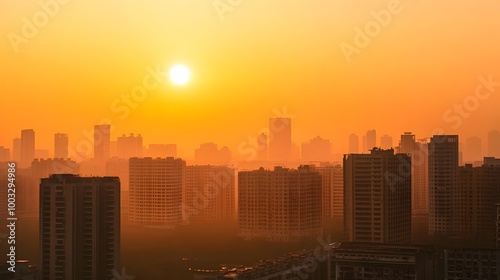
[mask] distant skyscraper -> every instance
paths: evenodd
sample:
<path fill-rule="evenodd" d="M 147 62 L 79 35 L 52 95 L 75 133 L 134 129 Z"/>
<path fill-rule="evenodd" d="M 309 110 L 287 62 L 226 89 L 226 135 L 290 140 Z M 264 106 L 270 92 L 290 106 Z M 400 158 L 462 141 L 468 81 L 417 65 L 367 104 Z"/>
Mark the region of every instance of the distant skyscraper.
<path fill-rule="evenodd" d="M 374 129 L 372 130 L 367 131 L 366 136 L 366 141 L 367 149 L 368 151 L 374 148 L 375 147 L 377 147 L 376 134 L 376 130 Z"/>
<path fill-rule="evenodd" d="M 130 183 L 130 190 L 129 219 L 132 224 L 141 225 L 155 225 L 173 227 L 180 225 L 182 221 L 182 217 L 183 189 L 186 183 L 186 163 L 182 159 L 166 158 L 131 158 L 129 161 Z"/>
<path fill-rule="evenodd" d="M 28 130 L 22 130 L 21 133 L 21 152 L 20 167 L 28 167 L 32 164 L 31 163 L 35 157 L 35 134 L 34 130 L 30 129 L 26 129 Z"/>
<path fill-rule="evenodd" d="M 231 167 L 203 165 L 205 166 L 187 166 L 186 171 L 186 185 L 184 189 L 184 193 L 185 200 L 183 204 L 183 215 L 186 222 L 232 222 L 236 221 L 236 214 L 235 191 L 236 187 L 235 174 L 235 170 Z"/>
<path fill-rule="evenodd" d="M 424 215 L 428 214 L 428 160 L 427 156 L 428 150 L 426 140 L 418 140 L 417 142 L 415 135 L 410 132 L 405 132 L 400 139 L 399 153 L 407 154 L 411 156 L 412 166 L 412 213 L 415 215 L 424 214 Z"/>
<path fill-rule="evenodd" d="M 331 144 L 329 140 L 321 138 L 319 136 L 312 139 L 308 142 L 302 144 L 302 150 L 301 148 L 302 156 L 302 160 L 307 161 L 330 161 L 333 159 L 332 150 Z"/>
<path fill-rule="evenodd" d="M 49 150 L 45 149 L 35 149 L 35 159 L 49 159 L 50 157 Z"/>
<path fill-rule="evenodd" d="M 57 133 L 54 137 L 54 158 L 66 159 L 70 156 L 68 154 L 68 150 L 69 144 L 68 135 L 66 134 Z"/>
<path fill-rule="evenodd" d="M 143 146 L 142 144 L 143 140 L 141 134 L 137 135 L 131 134 L 129 136 L 123 135 L 117 139 L 117 153 L 119 158 L 122 158 L 127 159 L 133 157 L 142 157 L 142 150 Z"/>
<path fill-rule="evenodd" d="M 344 156 L 344 225 L 348 240 L 352 242 L 397 243 L 403 244 L 411 242 L 411 174 L 404 172 L 411 167 L 411 158 L 404 154 L 394 154 L 394 150 L 382 150 L 375 148 L 368 154 L 350 154 Z"/>
<path fill-rule="evenodd" d="M 148 150 L 147 156 L 150 157 L 154 158 L 161 157 L 159 158 L 173 157 L 177 157 L 177 145 L 175 144 L 150 144 Z"/>
<path fill-rule="evenodd" d="M 10 150 L 2 146 L 0 146 L 0 162 L 6 162 L 10 161 Z"/>
<path fill-rule="evenodd" d="M 217 144 L 213 143 L 202 143 L 199 148 L 195 150 L 195 159 L 197 162 L 208 163 L 227 163 L 231 161 L 232 156 L 231 152 L 227 147 L 223 147 L 219 150 Z"/>
<path fill-rule="evenodd" d="M 295 241 L 307 238 L 316 238 L 322 234 L 322 180 L 319 172 L 313 170 L 308 166 L 302 166 L 295 170 L 277 167 L 272 171 L 261 169 L 253 171 L 241 171 L 238 175 L 238 192 L 239 208 L 238 213 L 239 235 L 245 239 L 262 238 L 271 241 Z"/>
<path fill-rule="evenodd" d="M 21 160 L 21 139 L 19 138 L 14 138 L 13 141 L 13 147 L 12 156 L 12 160 L 18 163 L 19 164 Z"/>
<path fill-rule="evenodd" d="M 290 160 L 291 158 L 292 143 L 291 138 L 291 118 L 269 118 L 269 160 L 279 161 Z"/>
<path fill-rule="evenodd" d="M 388 135 L 385 135 L 381 137 L 381 149 L 389 149 L 393 148 L 393 139 L 392 137 Z"/>
<path fill-rule="evenodd" d="M 500 131 L 495 130 L 488 132 L 488 154 L 487 156 L 491 157 L 495 157 L 500 158 Z"/>
<path fill-rule="evenodd" d="M 94 159 L 101 163 L 103 163 L 110 158 L 110 125 L 105 124 L 103 125 L 94 125 Z"/>
<path fill-rule="evenodd" d="M 266 134 L 264 133 L 260 133 L 257 139 L 257 160 L 262 161 L 268 160 L 268 138 Z"/>
<path fill-rule="evenodd" d="M 468 163 L 472 163 L 483 160 L 482 147 L 482 142 L 481 138 L 477 137 L 471 137 L 466 139 L 465 146 L 464 157 L 464 161 Z"/>
<path fill-rule="evenodd" d="M 45 280 L 57 279 L 94 280 L 108 280 L 114 277 L 113 270 L 120 271 L 120 182 L 118 177 L 91 177 L 87 178 L 74 175 L 53 175 L 49 178 L 42 179 L 40 186 L 40 250 L 41 256 L 40 279 Z"/>
<path fill-rule="evenodd" d="M 458 173 L 458 147 L 459 139 L 458 135 L 434 135 L 431 139 L 428 148 L 429 206 L 429 235 L 448 235 L 452 234 L 453 213 L 452 204 L 454 188 L 456 187 L 456 180 Z"/>
<path fill-rule="evenodd" d="M 350 134 L 349 139 L 349 153 L 359 153 L 359 144 L 360 146 L 359 140 L 359 136 L 355 134 Z"/>

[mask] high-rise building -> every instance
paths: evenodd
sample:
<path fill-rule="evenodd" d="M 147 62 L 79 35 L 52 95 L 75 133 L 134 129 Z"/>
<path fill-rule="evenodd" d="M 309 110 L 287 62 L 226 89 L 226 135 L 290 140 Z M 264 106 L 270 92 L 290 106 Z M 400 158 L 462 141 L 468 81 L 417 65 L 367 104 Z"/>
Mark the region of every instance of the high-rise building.
<path fill-rule="evenodd" d="M 110 158 L 110 125 L 104 124 L 100 125 L 94 125 L 94 159 L 99 162 L 103 163 Z"/>
<path fill-rule="evenodd" d="M 129 220 L 132 224 L 141 225 L 175 227 L 181 224 L 182 218 L 183 189 L 186 183 L 186 162 L 181 159 L 167 158 L 130 158 L 129 163 L 130 189 Z"/>
<path fill-rule="evenodd" d="M 295 241 L 307 238 L 316 238 L 322 234 L 322 179 L 320 173 L 309 166 L 302 166 L 295 170 L 279 167 L 275 167 L 273 171 L 261 169 L 253 171 L 239 171 L 238 176 L 238 213 L 239 235 L 246 239 L 265 239 L 271 241 Z"/>
<path fill-rule="evenodd" d="M 197 222 L 232 222 L 236 221 L 236 212 L 235 191 L 236 187 L 235 176 L 235 170 L 229 167 L 204 165 L 200 166 L 187 166 L 186 171 L 186 186 L 184 189 L 183 216 L 186 223 Z"/>
<path fill-rule="evenodd" d="M 35 149 L 35 159 L 48 159 L 50 158 L 49 151 L 50 150 L 44 149 Z"/>
<path fill-rule="evenodd" d="M 453 213 L 452 201 L 453 203 L 453 193 L 456 186 L 456 180 L 458 173 L 458 147 L 459 139 L 458 135 L 434 135 L 431 139 L 428 145 L 428 157 L 429 211 L 429 235 L 448 235 L 452 234 Z"/>
<path fill-rule="evenodd" d="M 68 135 L 66 134 L 57 133 L 54 137 L 54 158 L 65 159 L 69 157 L 68 151 L 69 143 Z"/>
<path fill-rule="evenodd" d="M 257 138 L 257 152 L 256 159 L 260 161 L 263 161 L 268 160 L 268 138 L 266 134 L 261 132 Z"/>
<path fill-rule="evenodd" d="M 350 154 L 344 156 L 344 225 L 346 234 L 349 241 L 354 242 L 397 243 L 402 244 L 411 242 L 411 158 L 405 154 L 394 154 L 394 150 L 381 150 L 375 147 L 370 154 Z"/>
<path fill-rule="evenodd" d="M 6 162 L 10 161 L 10 151 L 9 149 L 2 146 L 0 146 L 0 162 Z"/>
<path fill-rule="evenodd" d="M 117 138 L 117 154 L 119 158 L 130 159 L 128 158 L 137 157 L 142 157 L 142 150 L 143 146 L 142 144 L 143 140 L 141 134 L 137 135 L 131 134 L 129 136 L 123 135 L 122 136 Z"/>
<path fill-rule="evenodd" d="M 487 279 L 500 279 L 500 250 L 490 249 L 448 249 L 444 251 L 444 278 L 445 280 L 460 279 L 484 280 Z"/>
<path fill-rule="evenodd" d="M 428 159 L 427 152 L 428 154 L 427 142 L 425 139 L 417 141 L 415 135 L 410 132 L 405 132 L 400 139 L 399 153 L 407 154 L 411 156 L 412 166 L 412 213 L 415 215 L 426 215 L 428 212 Z"/>
<path fill-rule="evenodd" d="M 466 139 L 464 152 L 463 157 L 464 157 L 464 161 L 468 163 L 472 163 L 480 161 L 483 159 L 482 148 L 482 142 L 481 138 L 477 137 L 470 137 Z"/>
<path fill-rule="evenodd" d="M 496 206 L 496 248 L 499 249 L 500 249 L 500 203 L 497 203 Z"/>
<path fill-rule="evenodd" d="M 226 147 L 218 148 L 217 144 L 213 143 L 202 143 L 199 148 L 195 150 L 195 161 L 203 163 L 227 163 L 231 161 L 232 155 L 230 150 Z"/>
<path fill-rule="evenodd" d="M 19 164 L 21 160 L 21 138 L 14 138 L 13 141 L 12 158 L 13 161 Z"/>
<path fill-rule="evenodd" d="M 76 175 L 58 174 L 41 180 L 40 189 L 40 268 L 39 275 L 41 280 L 63 279 L 86 280 L 104 280 L 113 279 L 113 270 L 120 271 L 120 182 L 118 177 L 80 177 Z"/>
<path fill-rule="evenodd" d="M 53 174 L 79 174 L 79 164 L 74 161 L 67 159 L 63 159 L 60 158 L 56 159 L 35 159 L 31 164 L 31 176 L 28 177 L 31 179 L 26 182 L 30 184 L 25 186 L 29 187 L 26 191 L 26 196 L 27 204 L 28 208 L 36 212 L 39 210 L 39 194 L 40 180 L 43 178 L 47 178 Z"/>
<path fill-rule="evenodd" d="M 105 169 L 105 176 L 111 176 L 120 178 L 121 188 L 121 192 L 120 196 L 121 202 L 121 220 L 123 223 L 128 222 L 129 208 L 129 159 L 123 159 L 114 157 L 110 159 L 106 162 Z"/>
<path fill-rule="evenodd" d="M 457 181 L 453 193 L 452 209 L 453 217 L 453 235 L 478 241 L 493 241 L 496 231 L 495 224 L 496 214 L 496 209 L 495 204 L 500 202 L 500 166 L 490 166 L 484 165 L 480 167 L 473 167 L 471 163 L 459 168 Z"/>
<path fill-rule="evenodd" d="M 291 118 L 269 118 L 269 159 L 275 161 L 285 161 L 291 159 L 292 146 L 291 135 Z"/>
<path fill-rule="evenodd" d="M 366 135 L 366 139 L 367 151 L 369 151 L 375 147 L 377 147 L 376 134 L 376 130 L 375 129 L 367 131 Z"/>
<path fill-rule="evenodd" d="M 353 133 L 349 135 L 349 153 L 359 153 L 359 144 L 360 146 L 359 140 L 359 136 Z"/>
<path fill-rule="evenodd" d="M 301 155 L 302 160 L 307 161 L 331 161 L 333 158 L 332 151 L 332 147 L 330 141 L 317 136 L 308 142 L 302 144 L 302 150 L 301 148 L 302 157 Z"/>
<path fill-rule="evenodd" d="M 381 149 L 389 149 L 393 148 L 393 138 L 391 136 L 387 135 L 383 135 L 380 140 L 380 143 Z"/>
<path fill-rule="evenodd" d="M 338 227 L 338 222 L 343 220 L 343 180 L 343 170 L 341 165 L 322 165 L 324 166 L 313 167 L 322 175 L 322 191 L 323 225 L 325 232 L 331 232 L 334 227 Z"/>
<path fill-rule="evenodd" d="M 175 144 L 150 144 L 148 149 L 147 156 L 149 157 L 156 158 L 161 157 L 159 158 L 173 157 L 177 157 L 177 145 Z"/>
<path fill-rule="evenodd" d="M 488 132 L 488 157 L 495 157 L 500 158 L 500 131 L 496 130 L 495 130 Z"/>
<path fill-rule="evenodd" d="M 21 130 L 21 155 L 19 167 L 24 168 L 24 167 L 28 167 L 32 164 L 31 163 L 35 157 L 35 134 L 34 130 L 31 129 Z"/>

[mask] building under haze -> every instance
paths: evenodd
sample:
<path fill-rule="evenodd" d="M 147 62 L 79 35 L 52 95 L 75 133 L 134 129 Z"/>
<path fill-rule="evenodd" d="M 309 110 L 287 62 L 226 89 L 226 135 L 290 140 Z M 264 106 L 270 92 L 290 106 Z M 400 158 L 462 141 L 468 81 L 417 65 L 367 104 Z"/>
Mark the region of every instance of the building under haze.
<path fill-rule="evenodd" d="M 6 162 L 10 161 L 10 151 L 9 149 L 2 146 L 0 146 L 0 162 Z"/>
<path fill-rule="evenodd" d="M 478 241 L 490 241 L 492 245 L 496 233 L 496 227 L 495 222 L 497 213 L 495 204 L 500 202 L 500 166 L 491 166 L 484 165 L 480 167 L 473 167 L 470 163 L 462 167 L 459 167 L 456 185 L 453 191 L 452 209 L 453 217 L 453 235 L 460 237 Z"/>
<path fill-rule="evenodd" d="M 322 191 L 323 225 L 325 232 L 331 232 L 334 227 L 339 227 L 339 222 L 343 220 L 343 170 L 341 165 L 324 165 L 316 167 L 312 167 L 321 174 L 322 180 Z"/>
<path fill-rule="evenodd" d="M 57 174 L 41 180 L 40 189 L 40 256 L 39 279 L 44 280 L 62 279 L 85 280 L 105 280 L 114 279 L 113 270 L 121 271 L 120 262 L 120 182 L 118 177 L 80 177 L 76 175 L 69 175 Z"/>
<path fill-rule="evenodd" d="M 216 143 L 205 143 L 201 144 L 199 148 L 195 150 L 195 161 L 202 163 L 226 163 L 230 162 L 232 158 L 232 154 L 228 147 L 225 146 L 219 149 Z"/>
<path fill-rule="evenodd" d="M 309 141 L 302 144 L 301 155 L 302 161 L 323 161 L 327 162 L 332 160 L 333 157 L 332 152 L 332 147 L 330 141 L 326 139 L 324 139 L 318 136 Z"/>
<path fill-rule="evenodd" d="M 134 225 L 156 226 L 175 227 L 181 224 L 182 218 L 183 189 L 186 183 L 186 162 L 181 159 L 167 158 L 131 158 L 129 161 L 129 187 L 130 191 L 129 220 Z"/>
<path fill-rule="evenodd" d="M 100 125 L 94 125 L 94 159 L 98 162 L 102 164 L 110 158 L 110 144 L 111 140 L 110 135 L 110 125 L 106 124 Z"/>
<path fill-rule="evenodd" d="M 260 161 L 264 161 L 268 160 L 268 138 L 266 134 L 261 132 L 257 138 L 257 147 L 256 160 Z"/>
<path fill-rule="evenodd" d="M 14 138 L 13 141 L 13 146 L 12 151 L 11 160 L 19 164 L 21 160 L 21 138 Z"/>
<path fill-rule="evenodd" d="M 291 128 L 291 118 L 269 118 L 269 159 L 273 161 L 283 161 L 290 160 L 292 151 Z"/>
<path fill-rule="evenodd" d="M 321 174 L 309 166 L 301 166 L 297 170 L 280 167 L 275 167 L 273 171 L 261 169 L 253 171 L 239 171 L 238 176 L 238 213 L 239 235 L 246 239 L 265 239 L 269 241 L 296 241 L 309 238 L 316 238 L 322 234 L 322 181 Z"/>
<path fill-rule="evenodd" d="M 394 147 L 393 144 L 393 138 L 391 136 L 387 135 L 383 135 L 380 139 L 380 145 L 381 149 L 390 149 Z"/>
<path fill-rule="evenodd" d="M 348 241 L 355 242 L 396 243 L 402 244 L 410 242 L 411 238 L 411 158 L 404 154 L 394 154 L 394 150 L 382 150 L 374 147 L 370 154 L 350 154 L 344 156 L 344 227 Z"/>
<path fill-rule="evenodd" d="M 349 153 L 359 153 L 359 144 L 360 146 L 359 140 L 359 136 L 353 133 L 349 135 Z"/>
<path fill-rule="evenodd" d="M 366 149 L 362 152 L 366 152 L 369 151 L 375 147 L 377 147 L 376 134 L 376 130 L 375 129 L 367 131 L 365 138 L 366 144 Z"/>
<path fill-rule="evenodd" d="M 470 137 L 466 139 L 464 153 L 463 158 L 464 162 L 471 163 L 477 162 L 482 160 L 483 159 L 482 148 L 482 142 L 481 138 L 477 137 Z"/>
<path fill-rule="evenodd" d="M 488 132 L 488 157 L 495 157 L 500 158 L 500 131 L 496 130 L 495 130 Z"/>
<path fill-rule="evenodd" d="M 20 158 L 19 167 L 23 168 L 28 167 L 29 167 L 31 163 L 35 157 L 35 131 L 32 129 L 21 130 L 20 151 Z"/>
<path fill-rule="evenodd" d="M 236 211 L 235 192 L 236 188 L 235 173 L 235 169 L 230 167 L 205 165 L 197 165 L 195 166 L 187 166 L 186 171 L 186 185 L 183 189 L 185 199 L 183 204 L 183 215 L 185 223 L 198 222 L 236 222 Z"/>
<path fill-rule="evenodd" d="M 147 152 L 147 156 L 149 157 L 156 158 L 161 157 L 159 158 L 173 157 L 177 157 L 177 145 L 175 144 L 150 144 L 148 149 Z"/>
<path fill-rule="evenodd" d="M 143 151 L 143 139 L 141 135 L 136 135 L 132 134 L 128 135 L 123 134 L 122 136 L 117 138 L 117 155 L 119 158 L 128 159 L 134 157 L 142 157 Z"/>
<path fill-rule="evenodd" d="M 452 208 L 454 189 L 455 191 L 459 163 L 458 161 L 459 139 L 458 135 L 434 135 L 431 139 L 428 148 L 428 162 L 429 206 L 429 235 L 451 235 L 453 231 L 453 206 Z"/>
<path fill-rule="evenodd" d="M 68 151 L 69 143 L 68 135 L 66 134 L 65 134 L 58 133 L 54 135 L 54 158 L 65 159 L 69 157 Z"/>

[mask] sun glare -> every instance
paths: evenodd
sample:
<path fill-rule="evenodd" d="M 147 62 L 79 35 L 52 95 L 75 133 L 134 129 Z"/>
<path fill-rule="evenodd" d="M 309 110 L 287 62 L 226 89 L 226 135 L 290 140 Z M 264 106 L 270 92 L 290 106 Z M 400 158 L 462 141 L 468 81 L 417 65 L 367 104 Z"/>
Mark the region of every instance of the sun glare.
<path fill-rule="evenodd" d="M 185 66 L 179 64 L 172 67 L 169 73 L 170 78 L 173 83 L 179 85 L 183 85 L 187 83 L 189 81 L 190 77 L 190 73 L 189 69 Z"/>

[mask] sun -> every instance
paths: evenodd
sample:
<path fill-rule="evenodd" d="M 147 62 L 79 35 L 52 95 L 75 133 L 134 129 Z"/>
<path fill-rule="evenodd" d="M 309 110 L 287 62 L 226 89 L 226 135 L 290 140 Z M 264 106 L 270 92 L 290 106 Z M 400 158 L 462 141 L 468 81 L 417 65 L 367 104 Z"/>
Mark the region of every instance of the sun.
<path fill-rule="evenodd" d="M 170 70 L 169 74 L 171 81 L 175 84 L 179 85 L 183 85 L 187 83 L 189 81 L 190 77 L 190 73 L 189 69 L 186 66 L 178 64 L 173 66 Z"/>

